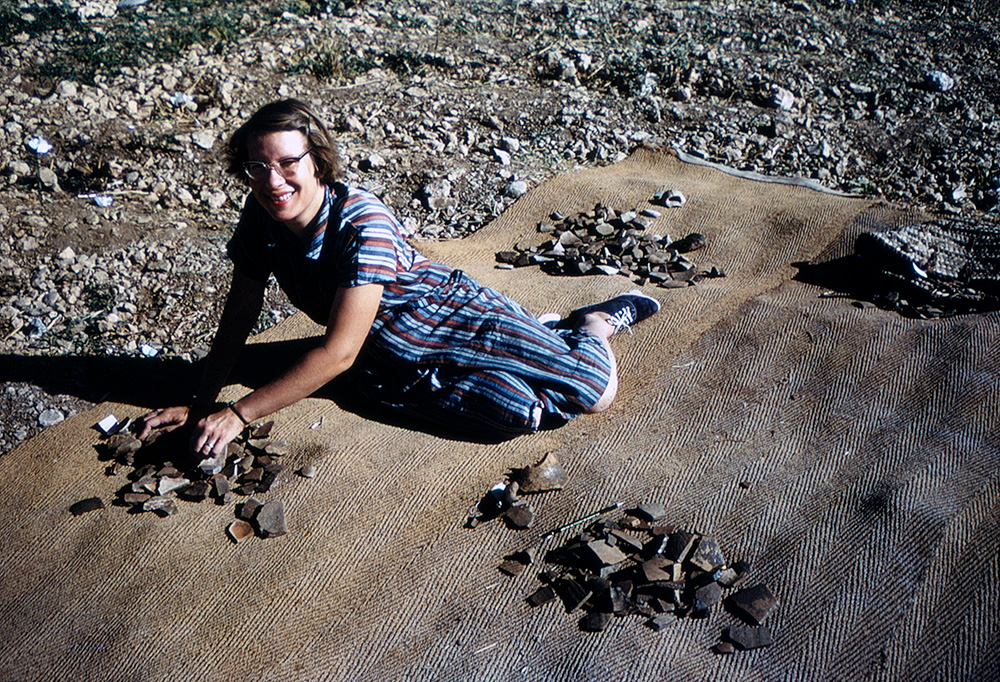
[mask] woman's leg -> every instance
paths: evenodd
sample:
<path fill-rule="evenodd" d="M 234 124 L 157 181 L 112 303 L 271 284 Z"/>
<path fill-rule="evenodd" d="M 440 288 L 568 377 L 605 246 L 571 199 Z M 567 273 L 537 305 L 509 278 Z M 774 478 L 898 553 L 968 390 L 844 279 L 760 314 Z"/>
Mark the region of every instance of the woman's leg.
<path fill-rule="evenodd" d="M 615 327 L 608 322 L 609 314 L 602 312 L 594 312 L 584 316 L 578 328 L 591 334 L 599 340 L 606 352 L 610 366 L 610 372 L 606 388 L 598 400 L 592 407 L 585 411 L 586 414 L 597 414 L 608 409 L 617 395 L 618 383 L 617 362 L 609 342 L 610 337 L 614 334 Z"/>
<path fill-rule="evenodd" d="M 443 421 L 489 424 L 501 430 L 529 431 L 539 428 L 550 428 L 584 413 L 603 412 L 613 403 L 619 384 L 616 360 L 608 341 L 613 334 L 652 314 L 660 304 L 636 291 L 571 313 L 565 324 L 554 330 L 543 325 L 519 304 L 462 276 L 456 276 L 414 308 L 395 311 L 368 340 L 362 363 L 370 376 L 366 390 L 379 401 L 415 414 L 422 412 Z"/>
<path fill-rule="evenodd" d="M 618 387 L 617 362 L 609 342 L 610 337 L 622 330 L 630 330 L 631 325 L 647 318 L 659 311 L 660 303 L 636 289 L 627 293 L 601 303 L 577 309 L 570 314 L 568 321 L 569 327 L 590 333 L 600 342 L 606 352 L 611 369 L 607 386 L 599 399 L 586 413 L 593 414 L 602 412 L 608 409 L 616 396 Z"/>

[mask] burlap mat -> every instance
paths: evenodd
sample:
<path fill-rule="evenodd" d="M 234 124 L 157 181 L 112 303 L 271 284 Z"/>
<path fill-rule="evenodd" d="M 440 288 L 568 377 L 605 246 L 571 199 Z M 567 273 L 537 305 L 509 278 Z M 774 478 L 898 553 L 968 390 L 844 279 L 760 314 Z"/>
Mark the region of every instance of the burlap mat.
<path fill-rule="evenodd" d="M 292 442 L 289 470 L 311 460 L 319 471 L 314 481 L 291 477 L 264 498 L 285 500 L 291 532 L 283 537 L 232 544 L 224 533 L 234 508 L 184 502 L 176 516 L 131 515 L 118 506 L 71 518 L 69 504 L 94 494 L 110 502 L 122 479 L 104 476 L 90 425 L 106 414 L 137 415 L 144 408 L 108 403 L 46 431 L 0 460 L 0 680 L 531 680 L 996 679 L 1000 572 L 997 315 L 923 322 L 853 305 L 793 278 L 796 261 L 845 255 L 859 230 L 907 219 L 887 208 L 790 185 L 757 182 L 678 161 L 672 154 L 641 150 L 619 165 L 560 176 L 533 191 L 495 223 L 463 242 L 428 246 L 425 251 L 512 295 L 536 311 L 564 310 L 632 287 L 621 277 L 553 278 L 531 269 L 495 270 L 492 254 L 520 239 L 536 239 L 535 222 L 555 209 L 569 214 L 603 202 L 621 208 L 642 207 L 659 188 L 680 188 L 690 200 L 682 209 L 666 211 L 654 229 L 677 236 L 699 230 L 710 245 L 694 259 L 722 267 L 729 276 L 682 290 L 646 289 L 664 303 L 662 313 L 614 340 L 621 362 L 622 390 L 612 411 L 555 430 L 491 446 L 458 441 L 370 419 L 314 397 L 277 414 L 278 431 Z M 683 620 L 658 633 L 634 617 L 616 619 L 604 633 L 583 633 L 557 603 L 530 610 L 523 598 L 539 585 L 531 569 L 515 579 L 497 573 L 500 558 L 529 544 L 534 535 L 490 524 L 472 530 L 461 527 L 468 507 L 511 468 L 532 462 L 547 451 L 557 452 L 572 476 L 567 490 L 535 498 L 538 531 L 614 502 L 662 501 L 674 521 L 718 537 L 730 559 L 746 559 L 782 602 L 769 621 L 776 642 L 769 648 L 718 658 L 708 650 L 733 618 L 719 608 L 706 620 Z M 298 316 L 263 335 L 263 344 L 313 332 Z"/>

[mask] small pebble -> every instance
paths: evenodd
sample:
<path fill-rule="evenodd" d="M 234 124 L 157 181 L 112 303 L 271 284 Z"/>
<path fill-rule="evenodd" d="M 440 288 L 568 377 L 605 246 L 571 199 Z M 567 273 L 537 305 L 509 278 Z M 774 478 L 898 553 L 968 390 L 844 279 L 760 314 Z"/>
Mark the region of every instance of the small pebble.
<path fill-rule="evenodd" d="M 227 528 L 227 532 L 229 536 L 234 542 L 238 543 L 250 537 L 254 534 L 253 528 L 249 522 L 242 520 L 234 520 Z"/>
<path fill-rule="evenodd" d="M 44 429 L 60 423 L 65 419 L 64 413 L 57 409 L 51 408 L 45 410 L 39 415 L 38 422 Z"/>
<path fill-rule="evenodd" d="M 946 92 L 950 90 L 954 87 L 955 83 L 954 79 L 945 72 L 938 70 L 932 70 L 925 73 L 924 78 L 924 85 L 929 90 L 937 92 Z"/>
<path fill-rule="evenodd" d="M 528 192 L 528 186 L 526 182 L 522 180 L 515 180 L 508 184 L 505 189 L 505 195 L 512 198 L 519 198 Z"/>
<path fill-rule="evenodd" d="M 728 642 L 719 642 L 713 646 L 713 652 L 717 655 L 731 655 L 735 652 L 735 647 L 732 643 Z"/>

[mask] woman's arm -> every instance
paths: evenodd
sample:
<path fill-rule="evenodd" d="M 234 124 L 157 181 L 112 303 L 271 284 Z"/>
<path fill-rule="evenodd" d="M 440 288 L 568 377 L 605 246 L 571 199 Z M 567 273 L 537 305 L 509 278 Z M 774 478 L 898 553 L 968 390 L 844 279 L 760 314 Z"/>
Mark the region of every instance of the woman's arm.
<path fill-rule="evenodd" d="M 226 382 L 262 310 L 266 284 L 249 278 L 237 268 L 234 272 L 230 291 L 225 304 L 219 327 L 206 360 L 206 368 L 194 397 L 194 411 L 207 409 L 213 405 Z"/>
<path fill-rule="evenodd" d="M 145 439 L 152 430 L 172 431 L 185 425 L 191 412 L 196 416 L 203 413 L 214 404 L 219 392 L 224 385 L 244 344 L 259 316 L 262 307 L 266 283 L 250 279 L 236 267 L 217 331 L 207 358 L 204 373 L 191 405 L 174 406 L 149 413 L 142 418 L 142 427 L 138 435 L 140 439 Z"/>
<path fill-rule="evenodd" d="M 251 422 L 289 405 L 311 394 L 353 365 L 364 343 L 376 315 L 381 299 L 383 287 L 375 283 L 356 287 L 339 289 L 335 296 L 323 342 L 317 347 L 309 351 L 280 376 L 236 402 L 235 407 L 244 418 Z M 192 440 L 192 448 L 196 454 L 206 457 L 223 455 L 226 445 L 238 436 L 244 425 L 234 411 L 227 408 L 207 416 L 198 422 Z"/>

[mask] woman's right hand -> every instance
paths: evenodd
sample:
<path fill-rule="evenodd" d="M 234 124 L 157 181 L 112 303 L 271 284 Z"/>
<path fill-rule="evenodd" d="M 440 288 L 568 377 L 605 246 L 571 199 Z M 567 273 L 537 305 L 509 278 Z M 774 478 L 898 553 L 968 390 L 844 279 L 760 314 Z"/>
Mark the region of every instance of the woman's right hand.
<path fill-rule="evenodd" d="M 190 414 L 190 406 L 175 406 L 167 408 L 154 410 L 144 415 L 140 419 L 141 427 L 137 435 L 139 440 L 144 440 L 155 430 L 167 433 L 183 427 L 187 424 Z"/>

